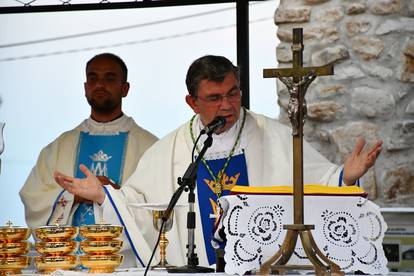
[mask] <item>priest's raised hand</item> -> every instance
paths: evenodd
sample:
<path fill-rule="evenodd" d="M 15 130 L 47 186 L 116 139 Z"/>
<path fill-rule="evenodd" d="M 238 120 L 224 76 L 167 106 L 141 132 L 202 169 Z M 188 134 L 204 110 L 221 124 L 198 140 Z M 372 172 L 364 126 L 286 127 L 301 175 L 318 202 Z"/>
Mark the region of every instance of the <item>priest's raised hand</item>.
<path fill-rule="evenodd" d="M 360 137 L 357 140 L 354 148 L 351 154 L 349 155 L 344 164 L 344 175 L 343 182 L 347 185 L 354 185 L 356 181 L 366 173 L 369 168 L 373 166 L 382 149 L 382 145 L 383 141 L 377 141 L 371 148 L 366 151 L 362 151 L 366 143 L 365 139 Z"/>
<path fill-rule="evenodd" d="M 69 192 L 75 195 L 94 202 L 101 204 L 104 202 L 106 196 L 104 191 L 102 187 L 102 182 L 85 166 L 82 163 L 79 167 L 82 172 L 86 177 L 82 179 L 78 178 L 71 177 L 63 174 L 55 170 L 54 177 L 56 182 L 63 188 Z"/>

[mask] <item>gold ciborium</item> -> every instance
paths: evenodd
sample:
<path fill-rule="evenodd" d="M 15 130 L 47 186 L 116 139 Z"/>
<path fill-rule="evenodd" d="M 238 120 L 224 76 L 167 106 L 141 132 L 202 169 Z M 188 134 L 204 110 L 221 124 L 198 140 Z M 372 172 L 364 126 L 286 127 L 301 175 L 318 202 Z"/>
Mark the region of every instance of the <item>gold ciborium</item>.
<path fill-rule="evenodd" d="M 77 251 L 78 245 L 76 241 L 70 240 L 64 240 L 60 241 L 41 241 L 36 243 L 35 247 L 37 252 L 43 255 L 64 255 L 73 254 Z"/>
<path fill-rule="evenodd" d="M 0 276 L 9 275 L 21 274 L 21 270 L 26 268 L 29 266 L 30 262 L 30 257 L 28 256 L 7 256 L 3 257 L 0 257 Z"/>
<path fill-rule="evenodd" d="M 43 255 L 41 256 L 36 256 L 35 259 L 35 264 L 39 272 L 48 274 L 53 272 L 56 270 L 60 269 L 65 270 L 69 270 L 73 269 L 78 265 L 77 256 L 73 255 Z"/>
<path fill-rule="evenodd" d="M 42 273 L 51 273 L 56 270 L 60 269 L 65 270 L 70 270 L 75 268 L 78 264 L 78 260 L 76 255 L 74 255 L 78 247 L 78 242 L 72 240 L 78 235 L 78 228 L 73 226 L 58 225 L 54 226 L 45 226 L 37 228 L 34 231 L 36 242 L 35 246 L 36 250 L 42 256 L 36 256 L 34 260 L 37 270 Z"/>
<path fill-rule="evenodd" d="M 122 262 L 124 256 L 117 254 L 122 247 L 123 243 L 121 240 L 116 240 L 122 233 L 124 227 L 102 223 L 100 224 L 80 226 L 80 235 L 87 240 L 80 241 L 81 250 L 86 254 L 80 256 L 80 261 L 83 266 L 89 268 L 89 273 L 110 273 L 114 272 L 116 267 L 118 267 Z"/>
<path fill-rule="evenodd" d="M 70 240 L 74 239 L 77 235 L 78 231 L 77 227 L 72 226 L 56 225 L 57 226 L 52 225 L 50 226 L 45 226 L 37 228 L 34 231 L 35 236 L 38 240 L 45 241 L 61 241 Z"/>
<path fill-rule="evenodd" d="M 29 237 L 31 233 L 31 229 L 17 226 L 12 226 L 11 222 L 6 223 L 9 226 L 0 227 L 0 276 L 11 274 L 21 274 L 21 270 L 26 268 L 29 266 L 31 258 L 27 256 L 22 255 L 27 254 L 30 248 L 30 242 L 26 241 Z"/>
<path fill-rule="evenodd" d="M 172 265 L 171 265 L 167 262 L 166 255 L 166 249 L 168 245 L 169 242 L 166 236 L 166 232 L 170 231 L 173 225 L 173 211 L 171 212 L 169 217 L 164 224 L 162 230 L 160 229 L 162 224 L 162 219 L 164 214 L 164 210 L 152 210 L 153 220 L 153 225 L 156 230 L 159 231 L 161 230 L 159 246 L 160 252 L 160 262 L 156 265 L 151 267 L 152 269 L 157 270 L 165 270 L 168 268 L 176 267 Z"/>
<path fill-rule="evenodd" d="M 85 225 L 80 227 L 80 235 L 84 238 L 88 240 L 112 240 L 118 237 L 122 234 L 123 227 L 122 226 L 118 226 L 102 223 L 103 224 Z"/>

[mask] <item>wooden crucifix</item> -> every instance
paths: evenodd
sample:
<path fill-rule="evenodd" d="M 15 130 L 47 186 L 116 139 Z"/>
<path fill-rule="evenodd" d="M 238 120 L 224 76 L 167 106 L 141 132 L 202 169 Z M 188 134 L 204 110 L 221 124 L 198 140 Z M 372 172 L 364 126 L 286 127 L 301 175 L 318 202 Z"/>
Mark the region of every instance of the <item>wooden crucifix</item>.
<path fill-rule="evenodd" d="M 307 269 L 314 268 L 316 275 L 330 275 L 331 272 L 341 275 L 340 267 L 327 258 L 320 250 L 317 246 L 312 236 L 311 230 L 314 229 L 314 225 L 304 225 L 304 221 L 303 212 L 304 208 L 303 173 L 303 126 L 305 122 L 307 110 L 305 97 L 306 91 L 311 82 L 318 76 L 333 75 L 333 65 L 328 65 L 317 67 L 303 67 L 303 28 L 295 28 L 293 31 L 293 42 L 292 46 L 293 58 L 292 68 L 264 69 L 263 74 L 264 78 L 272 78 L 277 77 L 287 86 L 290 96 L 288 107 L 288 115 L 292 125 L 293 147 L 293 182 L 294 224 L 283 226 L 287 231 L 285 239 L 280 249 L 267 261 L 260 267 L 260 274 L 267 275 L 271 269 L 281 272 L 287 269 Z M 286 265 L 294 251 L 297 240 L 299 234 L 305 253 L 314 266 L 296 266 L 292 267 Z"/>

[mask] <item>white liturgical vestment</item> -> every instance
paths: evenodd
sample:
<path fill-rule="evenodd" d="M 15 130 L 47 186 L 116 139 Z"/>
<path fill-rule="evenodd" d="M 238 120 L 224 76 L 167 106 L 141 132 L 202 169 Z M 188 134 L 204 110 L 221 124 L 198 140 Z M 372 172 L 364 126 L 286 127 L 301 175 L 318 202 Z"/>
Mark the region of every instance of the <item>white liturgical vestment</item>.
<path fill-rule="evenodd" d="M 20 197 L 24 204 L 26 221 L 29 227 L 34 228 L 46 225 L 48 221 L 51 223 L 58 221 L 60 225 L 71 224 L 73 214 L 77 207 L 73 202 L 74 196 L 61 188 L 55 181 L 53 177 L 54 171 L 58 171 L 70 176 L 73 176 L 76 169 L 75 165 L 80 134 L 82 131 L 91 135 L 114 135 L 120 132 L 127 132 L 128 136 L 123 167 L 122 176 L 123 183 L 132 174 L 135 169 L 140 158 L 146 149 L 152 145 L 157 139 L 156 137 L 136 124 L 134 120 L 130 117 L 125 115 L 113 121 L 106 123 L 99 123 L 90 118 L 83 121 L 80 125 L 73 129 L 64 133 L 42 150 L 35 165 L 20 192 Z"/>
<path fill-rule="evenodd" d="M 136 256 L 138 266 L 146 265 L 156 241 L 157 234 L 153 227 L 151 214 L 148 210 L 134 207 L 138 203 L 159 203 L 168 204 L 172 195 L 178 187 L 177 178 L 182 176 L 191 162 L 191 153 L 193 146 L 189 128 L 190 121 L 157 142 L 144 154 L 136 170 L 119 191 L 109 186 L 105 187 L 107 196 L 102 206 L 103 215 L 105 220 L 115 224 L 124 224 L 127 238 L 125 242 L 128 246 L 132 246 L 132 250 Z M 249 186 L 292 185 L 293 162 L 291 130 L 273 119 L 247 111 L 245 124 L 241 134 L 240 142 L 234 152 L 244 152 L 246 161 Z M 304 183 L 316 183 L 337 186 L 340 181 L 340 175 L 342 168 L 331 163 L 304 141 Z M 167 259 L 169 263 L 176 265 L 186 264 L 187 224 L 186 217 L 187 207 L 175 208 L 174 224 L 172 229 L 166 234 L 170 242 L 167 248 Z M 226 132 L 219 135 L 213 134 L 213 145 L 205 154 L 206 159 L 229 154 L 239 130 L 244 111 L 241 111 L 240 119 L 233 127 Z M 198 201 L 196 196 L 195 208 L 196 216 L 196 226 L 195 237 L 196 251 L 201 265 L 208 266 L 203 238 Z M 200 132 L 202 126 L 197 114 L 193 126 L 193 133 L 196 138 Z M 182 205 L 187 203 L 187 193 L 183 193 L 178 203 Z M 198 144 L 202 147 L 202 141 Z"/>

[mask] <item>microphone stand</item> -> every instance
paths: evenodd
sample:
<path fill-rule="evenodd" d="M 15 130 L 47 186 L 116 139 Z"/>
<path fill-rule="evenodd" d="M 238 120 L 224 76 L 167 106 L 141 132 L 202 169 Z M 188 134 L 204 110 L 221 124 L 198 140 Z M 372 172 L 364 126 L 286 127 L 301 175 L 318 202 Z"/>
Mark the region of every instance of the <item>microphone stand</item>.
<path fill-rule="evenodd" d="M 197 177 L 197 169 L 205 153 L 209 147 L 211 147 L 213 139 L 211 131 L 208 135 L 203 147 L 195 161 L 190 164 L 182 178 L 179 177 L 177 181 L 180 186 L 176 191 L 173 196 L 167 209 L 164 213 L 163 220 L 167 220 L 183 191 L 189 191 L 188 197 L 189 209 L 187 215 L 188 242 L 187 246 L 187 265 L 180 267 L 166 269 L 170 273 L 205 273 L 214 272 L 214 269 L 211 268 L 198 266 L 199 262 L 197 255 L 195 252 L 195 237 L 194 233 L 196 221 L 195 213 L 194 211 L 195 195 L 194 191 Z"/>

